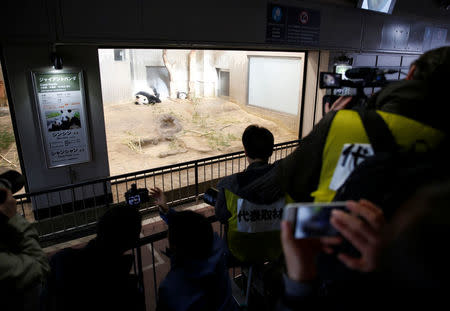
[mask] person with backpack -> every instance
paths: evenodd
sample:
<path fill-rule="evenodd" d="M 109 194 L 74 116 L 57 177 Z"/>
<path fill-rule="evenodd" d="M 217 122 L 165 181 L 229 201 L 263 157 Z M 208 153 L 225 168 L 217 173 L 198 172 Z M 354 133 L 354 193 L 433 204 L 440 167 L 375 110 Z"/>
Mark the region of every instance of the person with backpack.
<path fill-rule="evenodd" d="M 344 183 L 355 167 L 368 157 L 378 152 L 369 138 L 368 130 L 380 135 L 387 132 L 391 134 L 399 148 L 403 150 L 412 149 L 419 151 L 435 149 L 450 130 L 448 97 L 446 94 L 447 82 L 450 75 L 450 45 L 426 52 L 413 63 L 405 79 L 388 85 L 369 99 L 366 110 L 362 111 L 346 109 L 330 111 L 314 128 L 311 133 L 302 139 L 299 146 L 292 154 L 275 163 L 275 167 L 266 174 L 246 185 L 241 190 L 249 194 L 248 200 L 269 202 L 274 201 L 283 196 L 287 192 L 296 202 L 329 202 L 334 199 L 336 192 Z M 387 151 L 390 147 L 381 145 L 381 151 Z M 370 121 L 364 123 L 362 117 Z"/>
<path fill-rule="evenodd" d="M 335 200 L 338 193 L 338 200 L 352 200 L 367 199 L 374 200 L 388 221 L 407 194 L 415 191 L 421 185 L 436 177 L 443 179 L 447 174 L 440 154 L 429 152 L 423 154 L 433 154 L 428 159 L 418 160 L 413 156 L 404 154 L 436 150 L 442 146 L 450 129 L 448 119 L 450 108 L 446 94 L 446 83 L 450 74 L 450 46 L 427 51 L 412 64 L 405 80 L 390 84 L 369 99 L 366 109 L 330 111 L 301 142 L 299 146 L 291 155 L 277 162 L 274 168 L 265 175 L 249 184 L 243 190 L 257 197 L 248 199 L 268 201 L 275 200 L 287 193 L 297 202 L 329 202 Z M 308 280 L 321 280 L 321 295 L 338 297 L 348 292 L 362 295 L 377 285 L 370 275 L 347 267 L 337 260 L 336 253 L 347 253 L 355 257 L 362 256 L 359 251 L 344 241 L 341 249 L 330 256 L 320 252 L 310 252 L 309 260 L 314 260 L 314 268 L 308 274 Z M 373 158 L 380 163 L 372 172 L 359 180 L 360 192 L 347 197 L 341 193 L 354 190 L 357 183 L 347 184 L 348 178 L 355 179 L 368 158 Z M 405 168 L 398 174 L 388 174 L 401 165 Z M 383 154 L 388 158 L 392 158 L 392 154 L 399 154 L 395 160 L 382 159 Z M 416 178 L 419 172 L 418 166 L 425 178 Z M 371 191 L 372 197 L 365 197 L 368 187 Z M 320 248 L 317 239 L 311 247 Z M 438 166 L 431 171 L 433 165 Z"/>
<path fill-rule="evenodd" d="M 160 216 L 168 225 L 168 234 L 169 246 L 168 253 L 171 263 L 170 271 L 159 286 L 157 306 L 157 311 L 220 311 L 231 311 L 238 309 L 231 292 L 231 284 L 226 263 L 226 249 L 225 244 L 213 230 L 210 222 L 202 215 L 189 210 L 177 212 L 167 206 L 165 196 L 162 190 L 157 187 L 149 190 L 160 210 Z"/>

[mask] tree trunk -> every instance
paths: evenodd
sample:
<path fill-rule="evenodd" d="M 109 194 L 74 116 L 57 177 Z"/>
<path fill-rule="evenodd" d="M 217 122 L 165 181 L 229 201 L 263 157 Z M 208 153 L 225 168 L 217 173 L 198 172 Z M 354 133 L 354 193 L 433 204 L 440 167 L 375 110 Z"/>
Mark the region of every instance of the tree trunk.
<path fill-rule="evenodd" d="M 195 97 L 195 88 L 196 78 L 195 80 L 196 72 L 196 50 L 191 50 L 189 54 L 189 64 L 188 69 L 189 71 L 188 76 L 189 80 L 188 85 L 188 98 L 191 99 Z"/>
<path fill-rule="evenodd" d="M 169 88 L 170 98 L 174 99 L 178 97 L 177 96 L 175 89 L 175 84 L 172 77 L 173 77 L 173 64 L 172 64 L 168 61 L 167 54 L 167 49 L 164 49 L 163 52 L 163 60 L 164 64 L 168 71 L 169 75 Z"/>

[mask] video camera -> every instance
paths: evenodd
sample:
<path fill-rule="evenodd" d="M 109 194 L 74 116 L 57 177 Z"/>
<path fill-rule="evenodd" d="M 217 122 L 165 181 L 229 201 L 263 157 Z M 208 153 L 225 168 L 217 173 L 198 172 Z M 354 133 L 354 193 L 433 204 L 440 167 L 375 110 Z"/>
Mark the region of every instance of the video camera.
<path fill-rule="evenodd" d="M 398 70 L 388 69 L 383 69 L 368 67 L 358 67 L 346 70 L 344 76 L 340 73 L 326 72 L 321 72 L 320 75 L 319 87 L 322 89 L 330 89 L 332 90 L 344 88 L 349 88 L 356 89 L 356 95 L 353 96 L 352 100 L 347 107 L 351 109 L 356 106 L 360 106 L 365 107 L 368 99 L 364 92 L 364 88 L 371 87 L 383 87 L 387 85 L 392 81 L 387 80 L 385 76 L 387 74 L 393 74 L 398 72 Z M 327 102 L 331 104 L 340 96 L 334 95 L 324 95 L 323 104 Z"/>
<path fill-rule="evenodd" d="M 23 187 L 25 183 L 25 179 L 24 178 L 21 174 L 13 170 L 9 170 L 4 173 L 0 174 L 0 188 L 5 188 L 9 189 L 12 193 L 16 193 L 18 191 Z M 0 204 L 4 203 L 6 199 L 6 192 L 4 191 L 0 191 Z"/>
<path fill-rule="evenodd" d="M 145 203 L 149 201 L 149 193 L 148 189 L 144 188 L 137 188 L 136 184 L 131 184 L 131 188 L 125 193 L 125 197 L 127 205 L 132 206 L 138 206 L 142 203 Z"/>

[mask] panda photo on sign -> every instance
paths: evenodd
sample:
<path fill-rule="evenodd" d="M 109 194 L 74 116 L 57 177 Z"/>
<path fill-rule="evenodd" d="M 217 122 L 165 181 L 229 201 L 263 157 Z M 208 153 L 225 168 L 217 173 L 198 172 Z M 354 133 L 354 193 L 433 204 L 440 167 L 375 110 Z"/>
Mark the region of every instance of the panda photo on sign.
<path fill-rule="evenodd" d="M 152 105 L 156 103 L 161 103 L 161 101 L 159 98 L 160 94 L 158 93 L 157 92 L 155 88 L 151 88 L 147 90 L 149 91 L 140 91 L 135 94 L 135 104 L 138 105 L 147 105 L 151 104 Z"/>
<path fill-rule="evenodd" d="M 48 131 L 57 131 L 61 130 L 61 127 L 62 123 L 60 118 L 56 118 L 48 124 Z"/>
<path fill-rule="evenodd" d="M 78 110 L 69 109 L 65 109 L 59 111 L 60 114 L 56 117 L 52 119 L 48 125 L 48 131 L 58 131 L 63 130 L 76 129 L 81 127 L 81 123 L 79 118 L 79 114 Z"/>

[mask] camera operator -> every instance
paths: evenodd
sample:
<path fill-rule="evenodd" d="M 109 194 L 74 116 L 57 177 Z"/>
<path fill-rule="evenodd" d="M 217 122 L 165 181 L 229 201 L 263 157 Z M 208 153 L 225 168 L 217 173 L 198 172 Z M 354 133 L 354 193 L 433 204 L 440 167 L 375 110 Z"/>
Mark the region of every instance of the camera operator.
<path fill-rule="evenodd" d="M 0 310 L 38 310 L 39 294 L 41 283 L 44 279 L 49 271 L 49 264 L 46 256 L 40 246 L 38 240 L 38 235 L 34 227 L 16 212 L 16 201 L 13 197 L 10 189 L 0 187 L 0 191 L 4 193 L 6 198 L 4 202 L 0 204 L 0 298 Z"/>
<path fill-rule="evenodd" d="M 275 168 L 243 189 L 243 190 L 256 196 L 253 200 L 275 201 L 287 192 L 296 202 L 329 202 L 334 199 L 336 192 L 357 165 L 366 157 L 374 154 L 374 148 L 370 143 L 366 129 L 358 112 L 354 110 L 341 110 L 330 112 L 318 123 L 310 134 L 301 141 L 300 145 L 291 155 L 277 162 Z M 446 93 L 448 77 L 450 77 L 450 47 L 443 47 L 426 52 L 412 64 L 405 80 L 390 84 L 369 99 L 368 106 L 386 125 L 399 147 L 404 150 L 422 151 L 422 149 L 435 150 L 443 141 L 450 130 L 448 97 Z M 351 291 L 356 295 L 364 292 L 365 288 L 359 280 L 350 285 L 349 279 L 365 279 L 369 276 L 346 270 L 342 275 L 338 275 L 334 266 L 321 264 L 318 271 L 309 271 L 311 279 L 339 280 L 340 286 L 327 287 L 327 296 Z M 394 212 L 383 210 L 388 222 L 387 214 Z M 404 179 L 403 183 L 407 185 L 409 181 Z M 384 193 L 380 193 L 379 198 L 383 197 Z M 310 260 L 317 260 L 313 255 Z"/>
<path fill-rule="evenodd" d="M 277 162 L 275 168 L 268 173 L 247 185 L 241 190 L 254 196 L 248 200 L 259 201 L 275 201 L 287 192 L 296 202 L 328 202 L 333 200 L 337 187 L 343 183 L 351 171 L 347 166 L 335 171 L 340 158 L 347 164 L 355 163 L 366 155 L 373 154 L 373 150 L 370 146 L 368 136 L 357 111 L 351 110 L 332 110 L 315 126 L 311 133 L 301 140 L 299 147 L 287 157 Z M 450 72 L 450 47 L 443 47 L 425 53 L 412 64 L 405 80 L 390 84 L 369 99 L 367 106 L 381 116 L 400 147 L 411 150 L 418 142 L 433 149 L 449 131 L 449 115 L 450 107 L 446 93 L 447 83 Z M 345 144 L 354 145 L 344 155 L 343 150 Z"/>

